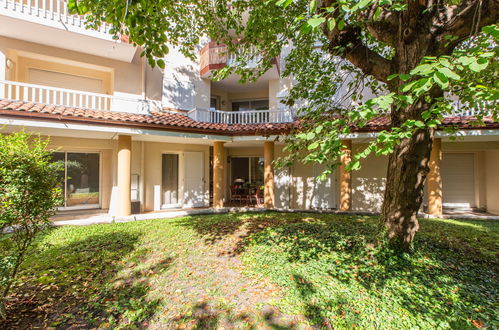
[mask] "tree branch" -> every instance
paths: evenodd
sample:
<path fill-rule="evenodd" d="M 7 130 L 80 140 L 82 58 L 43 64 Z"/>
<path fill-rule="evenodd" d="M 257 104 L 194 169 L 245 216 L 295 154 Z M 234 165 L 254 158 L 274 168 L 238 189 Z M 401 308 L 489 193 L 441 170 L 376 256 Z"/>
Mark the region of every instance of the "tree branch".
<path fill-rule="evenodd" d="M 392 32 L 398 30 L 399 22 L 396 14 L 392 11 L 381 9 L 381 13 L 377 19 L 374 19 L 374 14 L 379 6 L 376 4 L 371 7 L 370 10 L 364 12 L 361 17 L 363 17 L 366 24 L 366 28 L 372 36 L 378 40 L 387 44 L 395 48 L 397 41 L 397 36 Z"/>
<path fill-rule="evenodd" d="M 329 51 L 332 55 L 339 56 L 349 61 L 361 70 L 364 74 L 372 76 L 378 80 L 386 83 L 388 82 L 387 78 L 392 72 L 393 61 L 387 59 L 367 47 L 362 41 L 360 29 L 347 26 L 344 29 L 336 33 L 327 34 L 330 41 L 329 46 Z"/>
<path fill-rule="evenodd" d="M 467 38 L 478 33 L 483 26 L 493 24 L 497 22 L 499 8 L 499 4 L 494 0 L 464 0 L 460 5 L 446 6 L 441 10 L 434 24 L 435 28 L 433 32 L 435 47 L 435 55 L 441 55 L 450 54 L 458 44 Z M 449 42 L 450 37 L 456 38 Z"/>

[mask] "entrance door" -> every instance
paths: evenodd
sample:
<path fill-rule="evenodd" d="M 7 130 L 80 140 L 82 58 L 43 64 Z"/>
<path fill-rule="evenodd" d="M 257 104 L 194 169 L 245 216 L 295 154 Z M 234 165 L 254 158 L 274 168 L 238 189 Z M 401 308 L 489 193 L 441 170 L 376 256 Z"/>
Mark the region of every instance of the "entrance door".
<path fill-rule="evenodd" d="M 178 170 L 179 158 L 178 154 L 162 154 L 162 204 L 163 202 L 162 208 L 167 208 L 178 207 L 179 202 L 178 197 L 178 184 L 179 179 Z"/>
<path fill-rule="evenodd" d="M 184 164 L 184 204 L 183 206 L 187 208 L 192 207 L 202 207 L 206 206 L 205 190 L 204 165 L 204 156 L 202 152 L 185 152 L 184 157 L 185 157 Z"/>
<path fill-rule="evenodd" d="M 442 188 L 443 205 L 449 207 L 459 207 L 470 208 L 476 206 L 474 188 L 474 153 L 443 153 L 441 165 Z"/>

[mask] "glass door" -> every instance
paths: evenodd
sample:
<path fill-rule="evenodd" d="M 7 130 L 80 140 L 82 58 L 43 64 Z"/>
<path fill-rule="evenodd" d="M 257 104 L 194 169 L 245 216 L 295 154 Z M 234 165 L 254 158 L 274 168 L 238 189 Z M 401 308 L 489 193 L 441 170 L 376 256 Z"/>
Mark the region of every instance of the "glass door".
<path fill-rule="evenodd" d="M 77 209 L 100 208 L 100 153 L 60 152 L 54 153 L 54 160 L 59 161 L 64 163 L 64 170 L 60 174 L 60 180 L 64 195 L 64 205 L 60 205 L 65 209 Z"/>
<path fill-rule="evenodd" d="M 178 178 L 179 158 L 178 154 L 162 154 L 162 196 L 163 208 L 174 207 L 178 207 L 179 203 L 178 183 Z"/>

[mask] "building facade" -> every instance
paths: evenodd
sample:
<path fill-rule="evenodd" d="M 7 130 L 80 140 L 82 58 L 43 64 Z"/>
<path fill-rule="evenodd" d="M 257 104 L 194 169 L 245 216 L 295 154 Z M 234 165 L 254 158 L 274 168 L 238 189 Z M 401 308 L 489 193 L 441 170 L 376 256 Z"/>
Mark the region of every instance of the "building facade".
<path fill-rule="evenodd" d="M 359 171 L 348 173 L 341 167 L 324 182 L 314 178 L 324 170 L 318 165 L 296 164 L 288 168 L 274 168 L 272 161 L 283 154 L 283 137 L 296 123 L 293 112 L 280 102 L 291 87 L 291 81 L 281 77 L 282 57 L 255 83 L 240 85 L 236 75 L 219 82 L 211 79 L 212 72 L 236 60 L 237 55 L 227 54 L 223 45 L 208 41 L 200 47 L 198 60 L 193 62 L 174 50 L 167 55 L 165 70 L 153 69 L 139 56 L 140 50 L 128 43 L 126 38 L 114 40 L 105 24 L 97 30 L 86 30 L 82 16 L 68 15 L 65 1 L 50 0 L 38 1 L 0 0 L 0 123 L 3 133 L 24 130 L 50 137 L 55 159 L 66 164 L 60 180 L 66 199 L 60 210 L 102 209 L 116 216 L 175 208 L 218 207 L 250 204 L 270 208 L 311 209 L 378 212 L 381 206 L 387 165 L 386 157 L 367 157 Z M 446 118 L 443 125 L 460 125 L 459 139 L 452 141 L 445 132 L 438 130 L 433 152 L 424 210 L 438 216 L 446 208 L 463 208 L 499 214 L 499 124 L 488 117 L 482 127 L 470 126 L 470 117 L 463 115 Z M 381 118 L 370 123 L 368 128 L 345 137 L 345 148 L 353 152 L 363 147 L 379 131 L 388 127 L 388 120 Z M 348 154 L 341 160 L 348 163 Z"/>

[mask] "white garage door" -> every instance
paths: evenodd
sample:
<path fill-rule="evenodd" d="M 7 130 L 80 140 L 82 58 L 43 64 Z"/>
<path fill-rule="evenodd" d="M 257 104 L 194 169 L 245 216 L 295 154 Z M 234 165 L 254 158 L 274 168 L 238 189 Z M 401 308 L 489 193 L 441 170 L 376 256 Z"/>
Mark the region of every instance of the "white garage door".
<path fill-rule="evenodd" d="M 441 165 L 441 171 L 443 191 L 443 205 L 449 207 L 475 207 L 474 178 L 474 154 L 470 153 L 443 153 L 443 157 Z"/>

